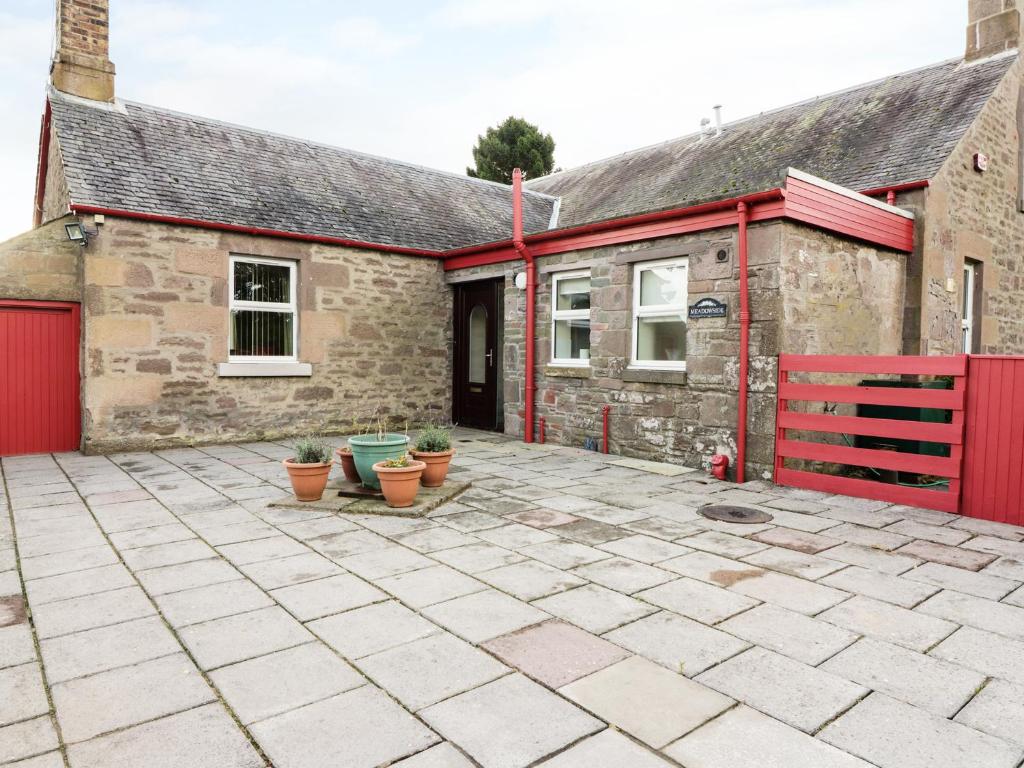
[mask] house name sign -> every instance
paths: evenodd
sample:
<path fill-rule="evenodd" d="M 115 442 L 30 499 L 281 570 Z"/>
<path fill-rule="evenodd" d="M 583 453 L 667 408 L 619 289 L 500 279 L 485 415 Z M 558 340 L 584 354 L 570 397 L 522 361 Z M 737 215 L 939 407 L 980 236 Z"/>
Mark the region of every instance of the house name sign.
<path fill-rule="evenodd" d="M 689 307 L 688 313 L 689 319 L 696 319 L 722 317 L 727 317 L 727 305 L 713 298 L 704 298 Z"/>

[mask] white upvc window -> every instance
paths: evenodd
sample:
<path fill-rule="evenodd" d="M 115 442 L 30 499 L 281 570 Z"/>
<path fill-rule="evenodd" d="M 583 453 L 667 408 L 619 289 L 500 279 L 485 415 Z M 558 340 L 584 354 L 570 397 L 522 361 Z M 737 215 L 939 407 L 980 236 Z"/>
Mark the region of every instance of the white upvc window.
<path fill-rule="evenodd" d="M 634 264 L 633 283 L 633 341 L 631 367 L 648 369 L 685 370 L 687 303 L 687 285 L 688 259 L 684 257 L 661 261 Z"/>
<path fill-rule="evenodd" d="M 233 363 L 284 363 L 296 361 L 298 342 L 297 291 L 297 266 L 295 261 L 241 256 L 230 256 L 229 294 L 230 319 L 229 334 L 229 361 Z"/>
<path fill-rule="evenodd" d="M 967 354 L 973 353 L 974 317 L 974 299 L 976 275 L 976 263 L 965 260 L 963 271 L 963 292 L 961 325 L 962 329 L 962 353 Z"/>
<path fill-rule="evenodd" d="M 552 342 L 551 363 L 555 365 L 576 366 L 588 366 L 590 358 L 590 297 L 591 279 L 589 271 L 573 271 L 575 272 L 553 273 L 552 278 Z"/>

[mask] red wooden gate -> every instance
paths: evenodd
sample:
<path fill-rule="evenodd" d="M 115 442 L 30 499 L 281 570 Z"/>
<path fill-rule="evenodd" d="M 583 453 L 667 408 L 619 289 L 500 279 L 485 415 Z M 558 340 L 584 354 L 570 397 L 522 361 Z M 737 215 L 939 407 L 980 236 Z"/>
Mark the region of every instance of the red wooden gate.
<path fill-rule="evenodd" d="M 1024 526 L 1024 357 L 1008 357 L 972 355 L 970 359 L 966 417 L 967 428 L 964 455 L 963 487 L 960 511 L 967 516 Z"/>
<path fill-rule="evenodd" d="M 775 483 L 953 512 L 959 511 L 967 357 L 876 356 L 872 357 L 781 355 L 779 359 L 779 384 L 775 455 Z M 794 411 L 789 404 L 798 401 L 939 409 L 953 412 L 951 424 Z M 844 374 L 953 376 L 953 389 L 913 389 L 790 382 L 790 374 L 795 372 L 837 375 Z M 948 486 L 931 489 L 789 468 L 784 465 L 786 458 L 936 476 L 948 480 Z M 849 435 L 949 444 L 948 456 L 900 452 L 791 438 L 786 430 L 823 433 L 836 441 L 849 440 Z"/>
<path fill-rule="evenodd" d="M 31 453 L 78 450 L 81 430 L 79 378 L 79 305 L 70 303 L 0 300 L 0 456 Z"/>

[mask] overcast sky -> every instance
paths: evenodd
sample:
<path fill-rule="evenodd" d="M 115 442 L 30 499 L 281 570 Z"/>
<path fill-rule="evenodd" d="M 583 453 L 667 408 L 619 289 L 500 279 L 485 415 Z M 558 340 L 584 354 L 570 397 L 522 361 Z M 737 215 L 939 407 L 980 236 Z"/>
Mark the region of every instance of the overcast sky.
<path fill-rule="evenodd" d="M 477 134 L 511 114 L 524 117 L 555 137 L 557 163 L 565 168 L 692 132 L 715 103 L 723 103 L 726 121 L 963 54 L 967 0 L 519 0 L 515 3 L 485 0 L 348 2 L 332 0 L 111 0 L 111 57 L 117 68 L 117 96 L 463 173 Z M 53 40 L 53 0 L 0 0 L 0 241 L 30 227 L 39 125 Z"/>

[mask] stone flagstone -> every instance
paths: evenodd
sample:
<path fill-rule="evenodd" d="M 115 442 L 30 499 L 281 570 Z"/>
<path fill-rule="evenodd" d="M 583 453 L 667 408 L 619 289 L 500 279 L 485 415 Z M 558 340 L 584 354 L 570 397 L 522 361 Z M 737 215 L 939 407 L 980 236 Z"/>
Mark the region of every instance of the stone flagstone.
<path fill-rule="evenodd" d="M 617 644 L 685 676 L 692 677 L 714 665 L 750 647 L 749 643 L 697 622 L 663 610 L 605 634 L 605 638 Z"/>
<path fill-rule="evenodd" d="M 919 651 L 926 651 L 958 629 L 956 624 L 865 597 L 856 596 L 842 604 L 820 614 L 818 618 L 854 632 Z"/>
<path fill-rule="evenodd" d="M 550 614 L 495 590 L 490 589 L 430 606 L 422 610 L 423 615 L 470 642 L 477 643 L 549 619 Z"/>
<path fill-rule="evenodd" d="M 641 592 L 635 596 L 647 602 L 707 624 L 713 624 L 758 605 L 756 601 L 734 594 L 729 591 L 689 578 L 684 577 Z"/>
<path fill-rule="evenodd" d="M 1024 686 L 1024 643 L 970 627 L 962 627 L 929 652 L 935 657 L 947 660 L 968 668 Z"/>
<path fill-rule="evenodd" d="M 954 717 L 956 721 L 1011 743 L 1024 747 L 1024 686 L 1012 684 L 1002 680 L 993 679 Z"/>
<path fill-rule="evenodd" d="M 366 606 L 309 623 L 307 627 L 339 653 L 349 659 L 358 659 L 442 631 L 439 627 L 394 601 L 387 601 Z"/>
<path fill-rule="evenodd" d="M 595 634 L 601 634 L 623 624 L 654 612 L 656 608 L 643 602 L 593 584 L 589 584 L 575 589 L 535 601 L 533 605 Z"/>
<path fill-rule="evenodd" d="M 608 729 L 586 739 L 543 763 L 541 768 L 672 768 L 670 763 L 613 729 Z"/>
<path fill-rule="evenodd" d="M 858 566 L 851 566 L 819 580 L 821 584 L 897 605 L 904 608 L 913 608 L 938 592 L 940 587 L 910 581 L 906 579 Z"/>
<path fill-rule="evenodd" d="M 1008 637 L 1017 640 L 1024 641 L 1024 608 L 991 601 L 948 590 L 944 590 L 916 607 L 917 611 L 958 623 L 971 626 Z"/>
<path fill-rule="evenodd" d="M 816 666 L 856 641 L 859 635 L 833 625 L 771 604 L 763 604 L 718 624 L 718 628 L 742 639 L 812 666 Z"/>

